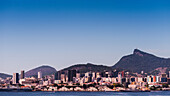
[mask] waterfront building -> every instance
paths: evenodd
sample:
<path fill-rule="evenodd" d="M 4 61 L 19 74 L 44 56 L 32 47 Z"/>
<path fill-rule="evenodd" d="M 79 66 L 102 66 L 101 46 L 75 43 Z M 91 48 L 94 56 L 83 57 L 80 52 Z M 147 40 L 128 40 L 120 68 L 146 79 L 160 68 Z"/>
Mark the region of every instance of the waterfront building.
<path fill-rule="evenodd" d="M 138 86 L 139 88 L 139 85 L 133 84 L 129 84 L 128 87 L 129 88 L 133 90 L 135 90 Z"/>
<path fill-rule="evenodd" d="M 76 73 L 76 78 L 80 78 L 80 73 Z"/>
<path fill-rule="evenodd" d="M 153 77 L 149 76 L 149 82 L 153 81 L 152 80 L 151 78 Z"/>
<path fill-rule="evenodd" d="M 134 82 L 135 82 L 135 77 L 131 77 L 130 79 L 131 83 Z"/>
<path fill-rule="evenodd" d="M 100 78 L 101 77 L 99 72 L 96 73 L 96 78 Z"/>
<path fill-rule="evenodd" d="M 138 77 L 135 77 L 135 82 L 138 82 Z"/>
<path fill-rule="evenodd" d="M 54 83 L 57 84 L 61 83 L 61 80 L 54 80 Z"/>
<path fill-rule="evenodd" d="M 25 78 L 25 74 L 23 69 L 21 72 L 20 79 L 24 79 Z"/>
<path fill-rule="evenodd" d="M 160 77 L 158 76 L 156 76 L 156 81 L 157 83 L 160 82 Z"/>
<path fill-rule="evenodd" d="M 126 78 L 126 82 L 130 83 L 130 79 L 128 78 Z"/>
<path fill-rule="evenodd" d="M 61 72 L 59 71 L 55 73 L 54 76 L 54 80 L 61 80 Z"/>
<path fill-rule="evenodd" d="M 153 76 L 149 77 L 151 78 L 151 82 L 153 82 Z"/>
<path fill-rule="evenodd" d="M 54 74 L 54 80 L 58 80 L 58 72 L 57 72 L 55 73 Z"/>
<path fill-rule="evenodd" d="M 168 78 L 167 81 L 168 84 L 170 84 L 170 78 Z"/>
<path fill-rule="evenodd" d="M 111 78 L 112 83 L 117 83 L 117 79 L 113 77 L 114 78 Z"/>
<path fill-rule="evenodd" d="M 138 77 L 138 82 L 143 82 L 143 77 Z"/>
<path fill-rule="evenodd" d="M 105 72 L 105 76 L 106 78 L 110 77 L 110 76 L 109 72 Z"/>
<path fill-rule="evenodd" d="M 42 72 L 40 70 L 38 73 L 38 77 L 39 79 L 42 78 Z"/>
<path fill-rule="evenodd" d="M 122 71 L 121 74 L 122 77 L 124 77 L 124 71 Z"/>
<path fill-rule="evenodd" d="M 86 76 L 85 75 L 84 81 L 86 84 L 89 80 L 90 79 Z"/>
<path fill-rule="evenodd" d="M 73 81 L 73 77 L 76 77 L 76 70 L 68 70 L 68 82 Z"/>
<path fill-rule="evenodd" d="M 61 80 L 64 84 L 66 81 L 66 76 L 63 72 L 61 75 Z"/>
<path fill-rule="evenodd" d="M 129 72 L 125 72 L 126 77 L 130 77 Z"/>
<path fill-rule="evenodd" d="M 97 78 L 97 82 L 99 82 L 101 79 L 102 78 Z"/>
<path fill-rule="evenodd" d="M 106 73 L 105 72 L 101 72 L 101 77 L 106 77 Z"/>
<path fill-rule="evenodd" d="M 93 79 L 94 78 L 96 78 L 96 73 L 94 71 L 92 74 Z"/>
<path fill-rule="evenodd" d="M 168 82 L 167 81 L 167 78 L 161 78 L 161 82 L 164 83 Z"/>
<path fill-rule="evenodd" d="M 156 82 L 156 76 L 153 76 L 153 82 Z"/>
<path fill-rule="evenodd" d="M 122 73 L 119 72 L 118 75 L 118 81 L 121 85 L 122 83 Z"/>
<path fill-rule="evenodd" d="M 13 84 L 18 84 L 19 82 L 19 73 L 13 73 Z"/>
<path fill-rule="evenodd" d="M 152 76 L 147 76 L 147 82 L 149 83 L 153 82 L 153 80 Z"/>
<path fill-rule="evenodd" d="M 85 73 L 85 77 L 89 77 L 90 75 L 89 74 L 91 73 L 87 72 Z"/>
<path fill-rule="evenodd" d="M 167 81 L 167 74 L 166 73 L 162 73 L 161 76 L 161 81 L 162 83 L 166 83 Z"/>
<path fill-rule="evenodd" d="M 151 76 L 147 76 L 147 82 L 149 82 L 149 77 Z"/>
<path fill-rule="evenodd" d="M 144 77 L 143 80 L 145 82 L 147 82 L 147 77 Z"/>
<path fill-rule="evenodd" d="M 122 85 L 123 84 L 126 82 L 126 78 L 122 78 L 121 81 Z"/>
<path fill-rule="evenodd" d="M 92 81 L 93 83 L 96 79 L 96 73 L 94 71 L 92 74 Z"/>

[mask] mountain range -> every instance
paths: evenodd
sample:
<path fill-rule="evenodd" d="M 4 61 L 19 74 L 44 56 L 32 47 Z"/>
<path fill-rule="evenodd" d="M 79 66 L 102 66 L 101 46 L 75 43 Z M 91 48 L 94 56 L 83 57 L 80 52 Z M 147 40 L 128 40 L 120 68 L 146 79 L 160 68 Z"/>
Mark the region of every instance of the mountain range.
<path fill-rule="evenodd" d="M 112 66 L 107 66 L 95 64 L 88 63 L 86 64 L 76 64 L 66 68 L 59 70 L 59 71 L 63 72 L 67 72 L 69 70 L 74 70 L 72 69 L 79 71 L 77 72 L 83 73 L 91 71 L 95 72 L 112 71 L 116 69 L 117 70 L 122 70 L 136 73 L 140 73 L 142 71 L 149 74 L 157 74 L 164 73 L 166 72 L 167 74 L 169 70 L 170 72 L 170 58 L 164 58 L 158 57 L 152 54 L 150 54 L 146 52 L 142 51 L 138 49 L 135 49 L 132 54 L 124 56 L 114 65 Z M 32 76 L 37 77 L 37 73 L 40 71 L 42 72 L 43 76 L 52 74 L 57 72 L 56 69 L 50 66 L 39 66 L 39 67 L 32 69 L 26 72 L 25 75 L 26 77 L 30 77 Z M 5 73 L 0 73 L 0 76 L 1 78 L 12 77 L 11 75 L 3 74 Z"/>

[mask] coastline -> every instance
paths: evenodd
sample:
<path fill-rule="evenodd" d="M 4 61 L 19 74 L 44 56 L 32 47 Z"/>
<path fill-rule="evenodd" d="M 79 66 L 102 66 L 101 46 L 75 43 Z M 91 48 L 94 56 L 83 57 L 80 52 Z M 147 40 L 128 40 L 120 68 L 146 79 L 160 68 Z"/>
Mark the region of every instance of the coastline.
<path fill-rule="evenodd" d="M 58 91 L 60 90 L 54 91 L 50 91 L 38 90 L 24 89 L 0 89 L 0 92 L 154 92 L 158 91 L 156 92 L 163 91 L 170 91 L 170 90 L 154 90 L 156 91 L 152 90 L 144 90 L 146 91 L 138 90 L 124 90 L 114 91 L 116 90 L 103 91 L 99 90 L 101 91 L 89 91 L 85 90 L 81 91 Z"/>
<path fill-rule="evenodd" d="M 61 90 L 63 91 L 56 90 L 58 91 L 53 91 L 47 90 L 49 91 L 39 90 L 25 89 L 0 89 L 0 92 L 159 92 L 166 91 L 170 91 L 170 90 L 143 90 L 145 91 L 139 90 L 122 90 L 114 91 L 116 90 L 102 91 L 103 90 L 97 91 L 89 91 L 85 90 L 81 91 L 70 91 L 72 90 L 66 91 Z"/>

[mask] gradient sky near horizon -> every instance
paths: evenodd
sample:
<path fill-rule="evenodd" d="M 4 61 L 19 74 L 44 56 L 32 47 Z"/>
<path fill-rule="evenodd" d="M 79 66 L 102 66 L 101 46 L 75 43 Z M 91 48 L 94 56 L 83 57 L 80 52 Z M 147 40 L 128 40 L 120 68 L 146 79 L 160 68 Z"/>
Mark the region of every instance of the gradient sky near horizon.
<path fill-rule="evenodd" d="M 0 72 L 7 73 L 11 74 L 15 72 L 20 72 L 21 69 L 27 71 L 38 66 L 43 65 L 49 65 L 59 70 L 74 64 L 81 63 L 86 63 L 88 62 L 96 64 L 101 64 L 105 65 L 110 66 L 114 65 L 122 56 L 132 53 L 135 48 L 138 48 L 146 52 L 152 53 L 158 56 L 164 57 L 166 58 L 170 57 L 170 2 L 167 0 L 0 0 Z"/>

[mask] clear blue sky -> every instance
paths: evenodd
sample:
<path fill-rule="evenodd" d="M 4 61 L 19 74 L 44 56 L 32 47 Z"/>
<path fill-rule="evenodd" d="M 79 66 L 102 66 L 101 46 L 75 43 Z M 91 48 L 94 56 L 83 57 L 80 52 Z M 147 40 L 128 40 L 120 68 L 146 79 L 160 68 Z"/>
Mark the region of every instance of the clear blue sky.
<path fill-rule="evenodd" d="M 147 52 L 153 53 L 158 56 L 165 57 L 170 57 L 170 2 L 167 0 L 59 0 L 61 1 L 55 0 L 0 0 L 0 71 L 6 73 L 20 72 L 21 69 L 27 71 L 32 68 L 42 65 L 46 64 L 50 65 L 54 67 L 58 70 L 69 66 L 78 63 L 85 63 L 89 62 L 93 63 L 106 65 L 111 66 L 115 64 L 122 56 L 132 53 L 133 49 L 138 48 Z"/>

